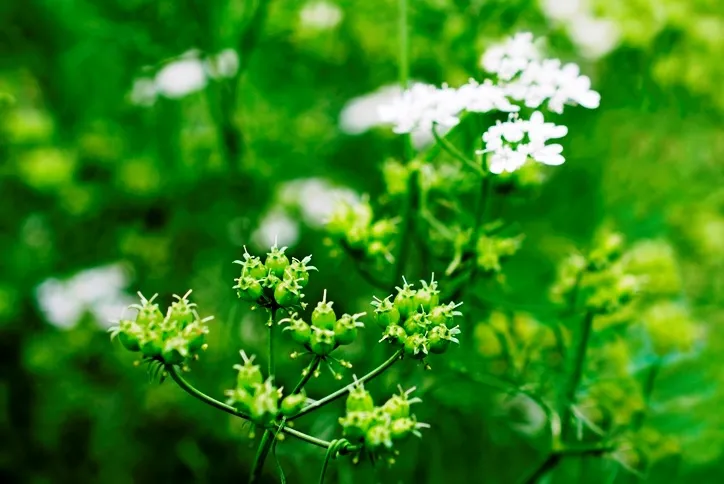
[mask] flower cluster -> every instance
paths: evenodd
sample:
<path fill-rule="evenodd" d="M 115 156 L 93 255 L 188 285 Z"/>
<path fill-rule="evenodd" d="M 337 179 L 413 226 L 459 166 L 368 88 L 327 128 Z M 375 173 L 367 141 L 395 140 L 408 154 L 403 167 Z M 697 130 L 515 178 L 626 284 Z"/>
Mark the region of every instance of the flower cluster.
<path fill-rule="evenodd" d="M 363 328 L 364 324 L 357 320 L 367 313 L 349 314 L 344 314 L 338 318 L 333 308 L 333 302 L 326 299 L 326 289 L 321 300 L 313 311 L 310 320 L 311 324 L 303 320 L 298 313 L 293 313 L 290 317 L 280 320 L 278 324 L 289 323 L 282 331 L 290 333 L 292 339 L 303 346 L 310 352 L 321 357 L 326 357 L 339 346 L 351 344 L 357 337 L 359 328 Z M 345 363 L 341 362 L 343 366 L 349 366 Z"/>
<path fill-rule="evenodd" d="M 481 64 L 485 70 L 496 75 L 503 91 L 511 99 L 522 103 L 529 108 L 538 108 L 548 101 L 547 107 L 550 111 L 561 114 L 566 104 L 580 105 L 590 109 L 599 107 L 600 101 L 600 94 L 592 90 L 590 78 L 580 74 L 580 69 L 576 64 L 570 63 L 563 65 L 559 59 L 540 59 L 541 55 L 534 42 L 532 33 L 519 33 L 499 44 L 490 47 L 482 57 Z"/>
<path fill-rule="evenodd" d="M 405 391 L 400 387 L 400 393 L 394 395 L 381 406 L 375 406 L 373 399 L 369 392 L 365 390 L 362 382 L 358 382 L 350 391 L 346 403 L 346 415 L 339 420 L 346 438 L 353 444 L 361 444 L 364 449 L 370 452 L 378 454 L 392 454 L 394 442 L 403 440 L 411 435 L 422 437 L 418 429 L 429 428 L 428 424 L 418 422 L 410 410 L 411 405 L 423 401 L 417 397 L 409 398 L 415 387 Z M 390 458 L 390 463 L 395 461 Z"/>
<path fill-rule="evenodd" d="M 564 137 L 567 133 L 567 127 L 545 122 L 541 111 L 535 111 L 528 120 L 519 119 L 517 115 L 511 115 L 507 121 L 503 122 L 499 121 L 485 132 L 483 136 L 486 148 L 480 153 L 491 153 L 489 160 L 489 168 L 492 173 L 512 172 L 517 170 L 524 165 L 529 158 L 541 163 L 554 166 L 562 164 L 565 160 L 562 154 L 562 146 L 558 144 L 546 144 L 549 140 Z"/>
<path fill-rule="evenodd" d="M 393 246 L 397 232 L 397 220 L 381 218 L 375 222 L 373 210 L 367 199 L 355 204 L 347 202 L 341 202 L 337 204 L 327 223 L 327 231 L 333 236 L 342 240 L 350 250 L 363 252 L 370 257 L 383 257 L 390 263 L 394 262 L 392 254 Z"/>
<path fill-rule="evenodd" d="M 112 337 L 116 337 L 126 349 L 135 352 L 140 352 L 145 359 L 158 361 L 165 364 L 182 365 L 191 359 L 196 358 L 200 350 L 205 349 L 205 340 L 208 329 L 207 323 L 212 317 L 201 319 L 195 309 L 196 305 L 188 301 L 190 290 L 182 297 L 175 295 L 176 300 L 168 307 L 165 317 L 160 310 L 158 304 L 154 303 L 156 295 L 148 299 L 139 293 L 141 304 L 132 305 L 131 308 L 136 309 L 137 313 L 135 320 L 122 319 L 110 330 Z"/>
<path fill-rule="evenodd" d="M 484 134 L 485 152 L 491 153 L 490 170 L 496 174 L 517 171 L 529 158 L 548 165 L 560 165 L 565 161 L 560 144 L 545 145 L 547 141 L 565 136 L 567 131 L 566 127 L 544 122 L 542 112 L 536 110 L 527 121 L 516 116 L 522 107 L 537 109 L 544 107 L 550 112 L 561 114 L 565 105 L 578 105 L 588 108 L 597 108 L 600 102 L 600 94 L 591 89 L 591 79 L 581 74 L 578 65 L 570 63 L 564 65 L 558 59 L 542 59 L 530 33 L 520 33 L 498 45 L 491 46 L 483 55 L 481 63 L 485 70 L 495 75 L 495 82 L 487 79 L 480 83 L 473 79 L 456 89 L 445 84 L 439 88 L 428 84 L 416 83 L 389 104 L 380 107 L 380 118 L 384 124 L 392 124 L 394 133 L 410 133 L 418 130 L 429 131 L 438 126 L 444 130 L 458 125 L 463 112 L 485 113 L 494 111 L 512 114 L 508 121 L 494 125 Z"/>
<path fill-rule="evenodd" d="M 248 357 L 242 349 L 240 353 L 244 364 L 238 364 L 233 367 L 238 371 L 236 387 L 226 391 L 227 403 L 248 414 L 251 420 L 261 426 L 268 426 L 281 417 L 288 417 L 293 415 L 303 408 L 307 401 L 306 395 L 302 391 L 284 396 L 281 388 L 274 387 L 272 376 L 264 380 L 260 366 L 254 364 L 254 356 Z"/>
<path fill-rule="evenodd" d="M 422 288 L 416 290 L 405 279 L 402 287 L 397 287 L 397 295 L 388 297 L 383 300 L 375 297 L 372 303 L 378 324 L 384 331 L 381 341 L 386 340 L 393 344 L 401 345 L 405 355 L 421 360 L 430 353 L 443 353 L 448 349 L 450 342 L 460 343 L 455 336 L 461 333 L 458 326 L 452 327 L 453 317 L 463 315 L 457 309 L 462 303 L 441 304 L 436 283 L 433 276 L 430 283 L 421 280 Z"/>
<path fill-rule="evenodd" d="M 238 297 L 245 301 L 255 303 L 265 307 L 270 307 L 274 306 L 286 308 L 304 307 L 302 289 L 309 283 L 309 270 L 317 270 L 314 266 L 307 265 L 312 260 L 310 255 L 301 260 L 293 258 L 291 263 L 285 253 L 287 247 L 278 248 L 277 244 L 273 245 L 263 264 L 260 258 L 249 254 L 245 247 L 244 260 L 237 260 L 233 262 L 242 266 L 241 276 L 234 280 L 238 283 L 233 287 L 237 290 Z"/>

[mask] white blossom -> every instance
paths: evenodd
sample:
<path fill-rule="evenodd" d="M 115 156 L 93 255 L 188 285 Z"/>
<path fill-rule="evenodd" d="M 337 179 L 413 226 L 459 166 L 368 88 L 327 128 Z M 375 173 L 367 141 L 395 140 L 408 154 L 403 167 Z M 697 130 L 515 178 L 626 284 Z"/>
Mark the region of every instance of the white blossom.
<path fill-rule="evenodd" d="M 237 52 L 233 49 L 229 48 L 221 51 L 215 55 L 210 56 L 206 59 L 205 64 L 206 70 L 209 76 L 214 79 L 223 78 L 232 78 L 237 72 L 239 68 L 239 58 Z"/>
<path fill-rule="evenodd" d="M 445 129 L 459 124 L 459 114 L 463 107 L 457 94 L 457 90 L 444 85 L 440 88 L 428 84 L 416 83 L 409 89 L 403 92 L 390 103 L 379 107 L 380 120 L 386 124 L 392 124 L 394 133 L 409 133 L 417 129 L 430 130 L 433 125 L 439 125 Z"/>
<path fill-rule="evenodd" d="M 562 155 L 562 146 L 558 144 L 546 144 L 549 140 L 564 137 L 567 133 L 567 127 L 545 122 L 541 111 L 535 111 L 528 120 L 521 120 L 515 115 L 511 115 L 507 121 L 497 123 L 489 128 L 482 136 L 485 146 L 483 153 L 489 153 L 489 168 L 492 173 L 499 174 L 505 172 L 512 172 L 520 168 L 530 158 L 547 165 L 560 165 L 566 160 Z"/>
<path fill-rule="evenodd" d="M 324 30 L 333 28 L 341 22 L 343 15 L 342 11 L 339 6 L 329 2 L 323 1 L 313 1 L 305 4 L 300 13 L 300 20 L 302 25 L 319 30 Z"/>
<path fill-rule="evenodd" d="M 529 63 L 539 58 L 540 54 L 538 48 L 534 45 L 532 33 L 527 32 L 523 33 L 519 33 L 498 44 L 493 45 L 486 50 L 481 60 L 481 64 L 484 69 L 491 73 L 497 74 L 498 78 L 503 81 L 508 81 L 514 78 L 517 74 L 526 69 Z"/>
<path fill-rule="evenodd" d="M 190 57 L 177 60 L 166 65 L 156 74 L 155 81 L 158 92 L 166 97 L 174 99 L 183 97 L 194 92 L 204 89 L 207 83 L 207 78 L 203 63 L 197 57 Z"/>
<path fill-rule="evenodd" d="M 507 95 L 514 100 L 522 102 L 529 108 L 538 108 L 547 102 L 548 110 L 561 114 L 565 104 L 578 105 L 591 109 L 596 108 L 600 105 L 600 94 L 591 89 L 591 82 L 589 77 L 580 74 L 580 68 L 574 63 L 563 65 L 556 59 L 547 59 L 542 61 L 531 62 L 518 78 L 504 85 L 504 89 Z"/>
<path fill-rule="evenodd" d="M 458 101 L 467 111 L 484 113 L 496 110 L 503 112 L 514 112 L 519 111 L 520 107 L 511 103 L 504 89 L 499 86 L 494 84 L 491 80 L 486 80 L 481 84 L 471 78 L 468 83 L 460 87 L 457 91 Z"/>
<path fill-rule="evenodd" d="M 47 321 L 57 327 L 64 328 L 72 328 L 85 313 L 90 313 L 98 324 L 103 327 L 109 326 L 112 319 L 117 318 L 133 300 L 123 291 L 128 283 L 128 276 L 124 268 L 119 264 L 107 266 L 98 267 L 79 272 L 69 279 L 63 280 L 52 278 L 45 280 L 36 289 L 36 296 L 39 306 Z"/>

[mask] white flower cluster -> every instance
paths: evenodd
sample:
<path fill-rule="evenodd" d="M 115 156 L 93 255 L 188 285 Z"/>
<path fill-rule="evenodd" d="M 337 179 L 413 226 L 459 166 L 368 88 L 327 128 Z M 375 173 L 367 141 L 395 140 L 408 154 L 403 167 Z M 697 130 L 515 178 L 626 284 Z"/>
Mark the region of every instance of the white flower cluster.
<path fill-rule="evenodd" d="M 562 113 L 565 104 L 580 105 L 590 109 L 597 108 L 600 103 L 600 94 L 592 90 L 590 78 L 581 74 L 578 65 L 571 63 L 563 65 L 559 59 L 539 59 L 540 55 L 530 33 L 520 33 L 502 43 L 491 47 L 483 56 L 481 62 L 483 68 L 489 72 L 496 74 L 506 95 L 530 108 L 538 108 L 548 101 L 547 109 L 556 113 Z"/>
<path fill-rule="evenodd" d="M 490 47 L 481 58 L 482 68 L 495 75 L 497 83 L 490 80 L 479 83 L 472 79 L 463 86 L 456 88 L 445 85 L 439 88 L 430 84 L 417 83 L 401 93 L 388 103 L 379 107 L 379 118 L 382 123 L 392 125 L 394 133 L 409 133 L 432 130 L 436 126 L 446 130 L 458 124 L 463 111 L 484 113 L 493 111 L 516 113 L 524 106 L 531 109 L 545 108 L 554 113 L 562 113 L 565 105 L 579 105 L 590 109 L 599 107 L 600 95 L 591 89 L 591 80 L 581 73 L 579 67 L 572 63 L 563 65 L 558 59 L 543 59 L 531 33 L 519 33 L 503 42 Z M 484 152 L 490 153 L 490 170 L 494 173 L 511 172 L 521 167 L 529 158 L 548 165 L 558 165 L 564 162 L 561 144 L 546 145 L 547 140 L 564 137 L 568 129 L 545 121 L 541 112 L 536 110 L 527 121 L 512 115 L 507 122 L 500 122 L 486 132 L 483 139 L 486 144 Z"/>
<path fill-rule="evenodd" d="M 524 165 L 529 158 L 547 165 L 561 165 L 564 161 L 561 144 L 546 144 L 549 140 L 560 138 L 567 135 L 567 127 L 545 122 L 541 111 L 535 111 L 528 120 L 523 120 L 512 114 L 507 122 L 498 122 L 484 133 L 483 138 L 486 147 L 481 153 L 491 153 L 489 160 L 489 171 L 495 174 L 506 172 L 512 172 Z"/>
<path fill-rule="evenodd" d="M 238 54 L 232 49 L 226 49 L 214 55 L 208 56 L 202 59 L 197 51 L 192 50 L 183 54 L 157 71 L 153 78 L 142 77 L 135 80 L 130 96 L 131 103 L 148 107 L 154 104 L 158 96 L 174 99 L 178 99 L 205 88 L 209 79 L 231 78 L 237 73 L 239 66 Z"/>

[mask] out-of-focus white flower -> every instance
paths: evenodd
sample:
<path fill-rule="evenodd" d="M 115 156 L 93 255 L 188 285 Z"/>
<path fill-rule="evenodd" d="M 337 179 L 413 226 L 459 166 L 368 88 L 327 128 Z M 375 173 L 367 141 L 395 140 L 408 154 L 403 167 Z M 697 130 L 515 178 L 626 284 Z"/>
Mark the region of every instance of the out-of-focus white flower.
<path fill-rule="evenodd" d="M 101 327 L 109 327 L 112 319 L 117 319 L 126 307 L 133 303 L 133 299 L 123 291 L 128 283 L 128 278 L 126 273 L 120 265 L 111 265 L 91 269 L 81 272 L 69 279 L 64 281 L 52 278 L 45 281 L 36 288 L 36 297 L 40 308 L 49 323 L 61 328 L 71 328 L 85 312 L 90 312 Z"/>
<path fill-rule="evenodd" d="M 486 80 L 481 84 L 471 78 L 468 83 L 460 87 L 457 91 L 458 101 L 467 111 L 484 113 L 496 110 L 503 112 L 514 112 L 519 111 L 520 107 L 511 103 L 506 94 L 505 90 L 499 86 L 494 84 L 491 80 Z"/>
<path fill-rule="evenodd" d="M 482 67 L 488 72 L 497 74 L 498 78 L 503 81 L 509 81 L 519 73 L 527 68 L 528 64 L 532 61 L 538 59 L 540 55 L 538 48 L 534 45 L 532 33 L 524 32 L 515 35 L 498 44 L 493 45 L 488 48 L 482 57 L 481 62 Z"/>
<path fill-rule="evenodd" d="M 407 90 L 403 92 L 390 103 L 379 107 L 380 118 L 383 123 L 393 125 L 394 133 L 409 133 L 417 129 L 428 131 L 436 124 L 447 128 L 457 125 L 459 121 L 458 115 L 462 109 L 461 99 L 457 94 L 457 90 L 444 85 L 440 88 L 428 84 L 416 83 Z"/>
<path fill-rule="evenodd" d="M 174 99 L 183 97 L 191 93 L 204 89 L 207 83 L 207 78 L 202 61 L 194 56 L 177 60 L 166 65 L 156 73 L 155 81 L 158 92 L 163 96 Z"/>
<path fill-rule="evenodd" d="M 380 106 L 393 103 L 396 98 L 400 96 L 401 90 L 399 85 L 388 85 L 380 88 L 374 92 L 351 99 L 344 107 L 340 115 L 339 124 L 340 128 L 344 133 L 351 134 L 361 134 L 373 127 L 383 124 L 379 110 Z"/>
<path fill-rule="evenodd" d="M 325 1 L 315 0 L 305 4 L 300 13 L 300 21 L 303 26 L 321 30 L 331 29 L 341 22 L 343 15 L 342 10 L 335 4 Z"/>
<path fill-rule="evenodd" d="M 298 207 L 306 223 L 312 227 L 322 227 L 333 211 L 336 204 L 341 201 L 356 202 L 361 198 L 355 191 L 345 187 L 336 187 L 323 178 L 310 178 L 293 180 L 284 184 L 279 193 L 280 202 Z"/>
<path fill-rule="evenodd" d="M 581 13 L 572 18 L 568 25 L 567 29 L 573 43 L 577 46 L 580 53 L 587 58 L 597 59 L 609 53 L 618 45 L 620 38 L 620 29 L 615 21 L 607 19 L 596 18 L 589 14 Z"/>
<path fill-rule="evenodd" d="M 239 67 L 239 58 L 237 52 L 233 49 L 229 48 L 221 51 L 217 54 L 208 57 L 205 62 L 206 67 L 209 77 L 214 79 L 223 78 L 230 78 L 237 74 Z"/>
<path fill-rule="evenodd" d="M 584 6 L 588 3 L 587 0 L 539 0 L 540 5 L 542 10 L 547 17 L 554 20 L 567 20 L 573 17 L 581 11 Z"/>
<path fill-rule="evenodd" d="M 545 122 L 541 112 L 535 111 L 529 120 L 521 120 L 515 115 L 511 115 L 508 121 L 496 123 L 483 134 L 485 148 L 481 153 L 490 153 L 489 160 L 489 168 L 492 173 L 499 174 L 505 172 L 512 172 L 523 166 L 529 157 L 541 163 L 548 165 L 561 165 L 564 161 L 561 144 L 546 144 L 549 140 L 564 137 L 567 133 L 567 127 Z"/>
<path fill-rule="evenodd" d="M 588 58 L 597 59 L 607 54 L 618 45 L 620 38 L 620 29 L 614 20 L 596 16 L 590 0 L 539 0 L 541 10 L 545 16 L 564 27 L 580 54 Z"/>
<path fill-rule="evenodd" d="M 584 75 L 580 75 L 580 68 L 575 64 L 571 63 L 561 66 L 561 62 L 556 59 L 546 59 L 548 60 L 531 62 L 518 78 L 504 86 L 505 91 L 512 99 L 523 102 L 527 107 L 538 108 L 547 101 L 549 109 L 557 113 L 562 113 L 565 104 L 576 104 L 590 109 L 597 108 L 600 103 L 600 94 L 592 90 L 590 78 Z"/>
<path fill-rule="evenodd" d="M 276 243 L 282 246 L 293 246 L 297 241 L 299 237 L 299 223 L 293 219 L 283 210 L 279 208 L 275 208 L 268 212 L 262 219 L 257 228 L 252 235 L 252 239 L 258 248 L 267 248 Z"/>
<path fill-rule="evenodd" d="M 155 81 L 150 78 L 137 78 L 134 82 L 130 95 L 130 99 L 133 104 L 144 106 L 150 106 L 154 104 L 158 94 Z"/>

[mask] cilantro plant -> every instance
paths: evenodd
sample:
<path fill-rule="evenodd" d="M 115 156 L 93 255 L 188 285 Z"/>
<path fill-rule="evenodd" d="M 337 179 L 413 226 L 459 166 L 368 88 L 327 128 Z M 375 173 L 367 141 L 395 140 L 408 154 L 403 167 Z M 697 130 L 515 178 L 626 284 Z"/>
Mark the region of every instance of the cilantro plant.
<path fill-rule="evenodd" d="M 235 383 L 227 390 L 225 403 L 201 392 L 182 376 L 204 352 L 210 317 L 202 318 L 186 293 L 162 312 L 155 298 L 141 298 L 135 319 L 122 319 L 112 331 L 126 349 L 139 353 L 154 371 L 170 377 L 180 388 L 214 408 L 249 421 L 263 431 L 249 481 L 258 483 L 267 457 L 284 434 L 327 450 L 319 480 L 323 483 L 330 460 L 341 456 L 393 463 L 406 437 L 423 436 L 428 424 L 418 421 L 412 409 L 423 400 L 401 386 L 384 400 L 373 398 L 364 385 L 401 360 L 421 362 L 425 368 L 439 354 L 442 369 L 455 372 L 453 348 L 460 342 L 466 351 L 476 350 L 463 339 L 478 333 L 479 321 L 487 317 L 507 370 L 491 374 L 470 373 L 506 395 L 523 395 L 544 411 L 549 445 L 540 463 L 525 471 L 522 482 L 535 483 L 570 455 L 609 456 L 638 473 L 643 468 L 630 450 L 641 436 L 649 398 L 661 359 L 654 359 L 645 385 L 630 379 L 625 365 L 607 384 L 586 382 L 586 374 L 600 362 L 614 361 L 622 333 L 618 329 L 633 307 L 661 316 L 665 296 L 642 304 L 636 299 L 648 280 L 636 267 L 637 257 L 626 251 L 621 235 L 603 230 L 588 249 L 561 262 L 550 296 L 554 315 L 537 330 L 529 330 L 519 317 L 496 313 L 505 302 L 486 298 L 485 290 L 494 285 L 505 285 L 503 266 L 528 242 L 517 224 L 501 215 L 507 197 L 528 195 L 545 180 L 549 170 L 566 162 L 560 142 L 569 130 L 558 118 L 568 106 L 596 109 L 601 99 L 577 65 L 545 58 L 541 45 L 526 32 L 489 47 L 480 60 L 488 78 L 471 80 L 458 87 L 409 82 L 406 1 L 400 2 L 400 94 L 380 110 L 380 119 L 402 137 L 402 156 L 387 160 L 382 168 L 387 192 L 375 202 L 370 199 L 337 205 L 327 225 L 330 244 L 351 256 L 361 273 L 380 294 L 371 295 L 368 312 L 338 315 L 330 291 L 314 304 L 304 294 L 312 271 L 311 256 L 297 259 L 275 244 L 263 259 L 244 251 L 234 289 L 241 300 L 267 313 L 268 367 L 263 369 L 242 349 Z M 326 396 L 308 396 L 304 386 L 326 366 L 338 381 L 352 365 L 341 357 L 345 347 L 371 328 L 379 333 L 379 342 L 389 346 L 389 359 Z M 328 442 L 291 426 L 292 421 L 345 397 L 345 413 L 338 418 L 338 438 Z M 308 360 L 294 388 L 279 388 L 275 365 L 275 340 L 283 334 L 299 346 L 291 357 Z M 627 411 L 612 418 L 603 417 L 614 393 L 621 397 L 614 403 Z M 463 299 L 467 304 L 464 318 L 461 309 Z"/>

